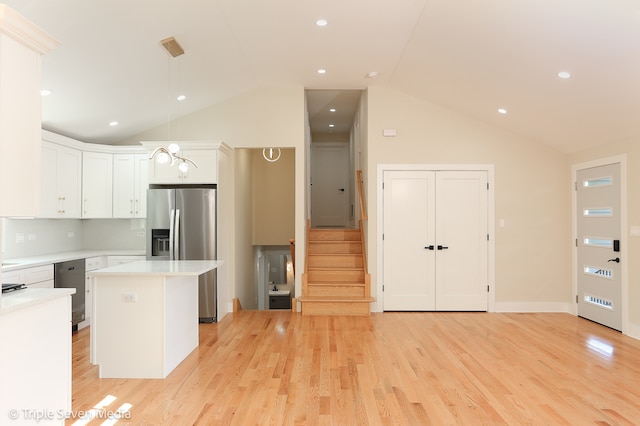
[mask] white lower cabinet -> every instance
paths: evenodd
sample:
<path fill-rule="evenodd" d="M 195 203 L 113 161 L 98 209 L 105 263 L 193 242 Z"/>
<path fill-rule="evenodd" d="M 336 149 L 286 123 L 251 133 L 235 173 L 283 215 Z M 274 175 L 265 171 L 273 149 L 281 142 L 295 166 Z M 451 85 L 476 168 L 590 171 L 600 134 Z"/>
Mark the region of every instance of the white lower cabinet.
<path fill-rule="evenodd" d="M 34 288 L 54 288 L 54 268 L 53 264 L 22 269 L 2 273 L 2 284 L 25 284 L 29 287 Z"/>
<path fill-rule="evenodd" d="M 91 276 L 89 276 L 88 272 L 103 268 L 107 266 L 107 256 L 97 256 L 95 257 L 85 258 L 85 319 L 77 325 L 79 330 L 89 325 L 93 310 L 93 280 Z"/>

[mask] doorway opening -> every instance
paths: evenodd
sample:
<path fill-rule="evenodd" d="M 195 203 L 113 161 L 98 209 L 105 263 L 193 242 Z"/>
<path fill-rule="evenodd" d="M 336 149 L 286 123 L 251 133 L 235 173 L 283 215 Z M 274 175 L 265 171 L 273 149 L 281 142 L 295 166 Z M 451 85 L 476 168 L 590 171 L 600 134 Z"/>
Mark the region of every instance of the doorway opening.
<path fill-rule="evenodd" d="M 357 194 L 356 172 L 360 163 L 360 148 L 363 90 L 306 90 L 306 102 L 308 115 L 310 139 L 308 164 L 309 168 L 309 216 L 312 228 L 352 228 L 356 226 L 357 220 L 356 198 Z"/>

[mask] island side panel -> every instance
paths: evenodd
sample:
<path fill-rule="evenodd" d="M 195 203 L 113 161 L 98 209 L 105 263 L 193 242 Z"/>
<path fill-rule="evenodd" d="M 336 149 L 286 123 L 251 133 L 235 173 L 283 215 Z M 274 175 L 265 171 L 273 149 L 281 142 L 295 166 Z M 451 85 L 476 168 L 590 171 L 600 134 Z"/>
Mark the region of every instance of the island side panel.
<path fill-rule="evenodd" d="M 181 363 L 199 344 L 198 337 L 198 276 L 167 276 L 166 280 L 165 317 L 166 321 L 165 330 L 165 376 Z"/>
<path fill-rule="evenodd" d="M 164 378 L 164 298 L 164 276 L 147 276 L 97 275 L 94 279 L 93 297 L 94 301 L 92 324 L 94 362 L 100 366 L 100 378 Z"/>

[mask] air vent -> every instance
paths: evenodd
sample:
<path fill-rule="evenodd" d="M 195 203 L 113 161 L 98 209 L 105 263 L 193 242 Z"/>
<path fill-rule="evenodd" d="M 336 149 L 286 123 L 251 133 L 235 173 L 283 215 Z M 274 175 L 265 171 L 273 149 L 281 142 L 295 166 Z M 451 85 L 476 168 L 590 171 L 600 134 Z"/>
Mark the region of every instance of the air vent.
<path fill-rule="evenodd" d="M 184 50 L 179 44 L 174 37 L 171 37 L 161 40 L 161 44 L 170 55 L 174 58 L 183 54 L 184 54 Z"/>

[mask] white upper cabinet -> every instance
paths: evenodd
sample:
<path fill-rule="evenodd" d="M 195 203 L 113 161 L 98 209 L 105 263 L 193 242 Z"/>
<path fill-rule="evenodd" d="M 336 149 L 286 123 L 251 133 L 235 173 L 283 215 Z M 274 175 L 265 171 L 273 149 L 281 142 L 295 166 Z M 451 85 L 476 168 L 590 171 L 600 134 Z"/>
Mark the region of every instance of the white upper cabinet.
<path fill-rule="evenodd" d="M 40 29 L 5 5 L 0 4 L 0 149 L 0 181 L 7 184 L 0 185 L 0 216 L 36 216 L 39 209 L 41 189 L 41 154 L 40 150 L 41 130 L 41 56 L 54 48 L 59 43 Z"/>
<path fill-rule="evenodd" d="M 88 152 L 82 152 L 82 218 L 111 218 L 113 215 L 112 211 L 113 197 L 113 155 L 108 153 Z"/>
<path fill-rule="evenodd" d="M 41 209 L 39 217 L 48 218 L 81 218 L 81 188 L 82 154 L 79 150 L 43 141 L 42 142 L 42 156 Z"/>
<path fill-rule="evenodd" d="M 160 164 L 156 161 L 150 161 L 149 168 L 149 184 L 218 184 L 218 156 L 220 151 L 229 147 L 220 142 L 202 142 L 178 142 L 181 148 L 178 155 L 186 158 L 196 163 L 197 167 L 190 163 L 188 171 L 183 172 L 178 169 L 179 159 L 172 166 L 170 163 Z M 160 146 L 167 147 L 170 142 L 140 142 L 152 152 L 156 148 Z"/>
<path fill-rule="evenodd" d="M 114 154 L 113 159 L 114 163 L 113 167 L 114 171 L 113 190 L 113 217 L 118 218 L 142 218 L 146 217 L 146 191 L 148 187 L 148 164 L 149 162 L 147 154 Z"/>

